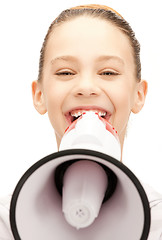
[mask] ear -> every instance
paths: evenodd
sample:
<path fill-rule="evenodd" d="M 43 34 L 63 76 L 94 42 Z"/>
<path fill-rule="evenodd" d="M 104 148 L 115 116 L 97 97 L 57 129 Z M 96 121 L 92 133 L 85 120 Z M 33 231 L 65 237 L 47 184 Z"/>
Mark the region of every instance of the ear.
<path fill-rule="evenodd" d="M 135 99 L 133 109 L 132 107 L 132 112 L 135 113 L 141 112 L 140 111 L 143 107 L 145 102 L 146 94 L 147 96 L 148 85 L 146 81 L 145 80 L 141 80 L 138 84 L 137 86 Z"/>
<path fill-rule="evenodd" d="M 32 84 L 32 91 L 33 103 L 35 108 L 39 113 L 43 115 L 44 114 L 48 111 L 47 110 L 46 108 L 44 96 L 42 90 L 41 83 L 40 83 L 37 81 L 33 81 Z"/>

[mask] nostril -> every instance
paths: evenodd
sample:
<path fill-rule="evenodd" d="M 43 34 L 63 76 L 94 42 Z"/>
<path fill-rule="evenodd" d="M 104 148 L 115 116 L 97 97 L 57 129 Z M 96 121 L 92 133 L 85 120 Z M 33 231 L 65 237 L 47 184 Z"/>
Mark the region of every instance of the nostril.
<path fill-rule="evenodd" d="M 91 93 L 89 94 L 93 96 L 97 95 L 95 92 L 93 92 Z"/>
<path fill-rule="evenodd" d="M 82 96 L 83 94 L 84 93 L 78 92 L 77 95 Z"/>
<path fill-rule="evenodd" d="M 81 93 L 83 92 L 79 92 L 78 91 L 77 96 L 96 96 L 98 94 L 94 92 L 88 92 L 90 93 L 86 92 Z"/>

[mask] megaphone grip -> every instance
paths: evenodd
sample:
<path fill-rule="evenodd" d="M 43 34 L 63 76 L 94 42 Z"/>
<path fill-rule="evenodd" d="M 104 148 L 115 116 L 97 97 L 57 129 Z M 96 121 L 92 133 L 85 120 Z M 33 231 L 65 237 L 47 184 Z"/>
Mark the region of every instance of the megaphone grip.
<path fill-rule="evenodd" d="M 106 174 L 103 168 L 95 162 L 86 160 L 82 160 L 74 163 L 69 167 L 65 173 L 64 177 L 63 190 L 63 210 L 65 217 L 69 224 L 70 224 L 78 229 L 89 226 L 94 220 L 98 215 L 107 187 L 108 183 Z"/>
<path fill-rule="evenodd" d="M 63 211 L 66 212 L 65 217 L 69 223 L 77 228 L 85 227 L 91 224 L 97 216 L 102 203 L 109 199 L 112 195 L 115 190 L 117 182 L 117 178 L 115 174 L 110 169 L 98 162 L 87 160 L 78 159 L 80 160 L 67 161 L 57 167 L 55 171 L 55 181 L 56 187 L 58 191 L 63 197 Z M 70 197 L 73 203 L 67 208 L 71 210 L 69 210 L 65 207 L 66 197 L 65 191 Z M 64 186 L 67 181 L 67 175 L 68 177 L 68 184 L 68 188 Z M 94 201 L 99 201 L 98 203 L 96 202 L 97 206 L 98 207 L 94 207 L 95 203 Z M 76 224 L 76 218 L 80 223 Z M 95 214 L 93 209 L 99 209 L 95 210 Z M 80 192 L 78 194 L 78 188 Z M 77 193 L 79 197 L 75 195 Z M 69 193 L 72 191 L 74 193 Z M 76 197 L 71 197 L 73 195 Z"/>
<path fill-rule="evenodd" d="M 63 183 L 64 179 L 64 175 L 67 169 L 73 164 L 78 161 L 82 161 L 82 159 L 76 159 L 78 160 L 73 160 L 67 161 L 61 164 L 56 168 L 54 176 L 54 181 L 57 189 L 60 195 L 62 196 Z M 117 178 L 115 174 L 111 169 L 104 165 L 98 162 L 95 162 L 99 165 L 103 168 L 107 176 L 108 182 L 107 188 L 105 192 L 105 197 L 104 195 L 103 203 L 107 201 L 112 195 L 114 192 L 116 188 L 117 182 Z M 96 161 L 92 161 L 94 162 Z"/>

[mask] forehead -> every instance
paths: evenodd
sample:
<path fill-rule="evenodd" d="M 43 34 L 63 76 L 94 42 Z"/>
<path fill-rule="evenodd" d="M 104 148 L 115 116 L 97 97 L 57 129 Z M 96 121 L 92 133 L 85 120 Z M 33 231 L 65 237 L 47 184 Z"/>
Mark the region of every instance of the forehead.
<path fill-rule="evenodd" d="M 110 22 L 106 20 L 99 18 L 87 16 L 81 16 L 65 22 L 55 27 L 52 32 L 48 41 L 46 51 L 47 55 L 45 56 L 52 59 L 54 54 L 56 57 L 68 55 L 73 55 L 90 57 L 98 57 L 102 55 L 106 55 L 119 56 L 125 60 L 129 58 L 129 62 L 133 63 L 132 50 L 129 39 L 119 28 Z"/>

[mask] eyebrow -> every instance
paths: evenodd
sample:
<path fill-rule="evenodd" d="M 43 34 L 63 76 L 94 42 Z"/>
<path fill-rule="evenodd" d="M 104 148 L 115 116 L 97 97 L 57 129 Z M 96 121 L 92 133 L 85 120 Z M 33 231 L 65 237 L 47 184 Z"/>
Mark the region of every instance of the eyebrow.
<path fill-rule="evenodd" d="M 77 58 L 73 56 L 68 55 L 66 56 L 60 56 L 55 58 L 51 60 L 51 64 L 53 64 L 57 61 L 71 61 L 76 62 L 77 60 Z"/>
<path fill-rule="evenodd" d="M 121 64 L 124 65 L 124 61 L 121 57 L 117 56 L 105 55 L 101 56 L 99 56 L 96 60 L 96 62 L 100 62 L 113 60 L 116 61 Z M 55 58 L 51 60 L 51 64 L 53 64 L 57 61 L 70 61 L 75 62 L 79 60 L 75 57 L 70 55 L 65 55 L 67 56 L 60 56 Z"/>
<path fill-rule="evenodd" d="M 107 61 L 113 60 L 116 61 L 121 64 L 124 65 L 124 61 L 121 57 L 117 56 L 105 55 L 103 56 L 101 56 L 97 58 L 97 60 L 98 62 Z"/>

